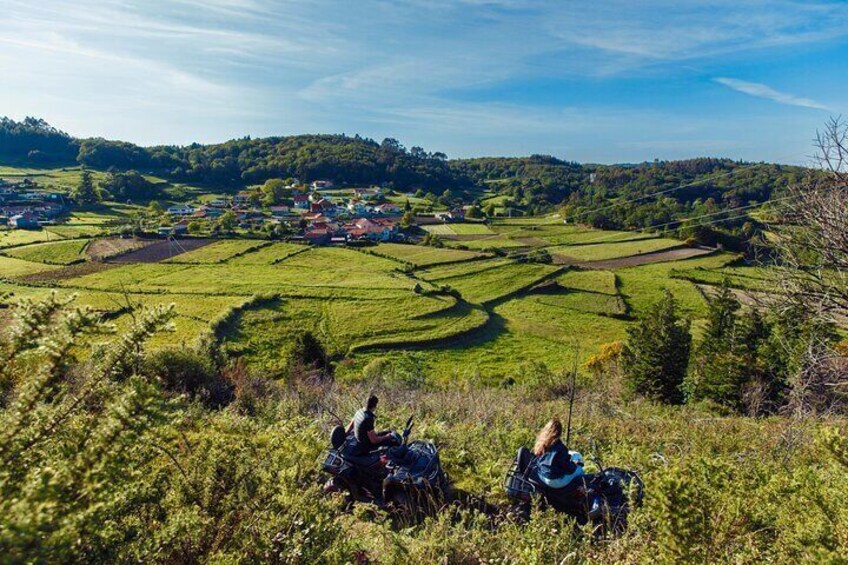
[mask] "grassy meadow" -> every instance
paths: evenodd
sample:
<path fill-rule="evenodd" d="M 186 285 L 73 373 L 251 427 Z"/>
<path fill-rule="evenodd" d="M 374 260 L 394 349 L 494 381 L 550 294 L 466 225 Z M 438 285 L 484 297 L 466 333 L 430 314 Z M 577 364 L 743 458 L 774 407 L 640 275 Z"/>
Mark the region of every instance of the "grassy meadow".
<path fill-rule="evenodd" d="M 464 379 L 494 384 L 506 381 L 529 381 L 595 354 L 601 345 L 625 338 L 627 326 L 667 289 L 679 299 L 685 312 L 697 320 L 705 315 L 704 285 L 718 285 L 726 274 L 741 287 L 764 276 L 753 268 L 735 265 L 736 256 L 726 253 L 611 270 L 597 270 L 526 262 L 476 250 L 503 244 L 543 249 L 587 262 L 632 256 L 678 246 L 678 241 L 640 234 L 601 231 L 540 217 L 535 223 L 523 218 L 490 224 L 443 224 L 460 240 L 444 240 L 470 249 L 385 243 L 360 249 L 331 247 L 320 248 L 256 239 L 224 239 L 154 263 L 87 263 L 85 251 L 90 239 L 63 238 L 49 231 L 0 233 L 0 271 L 5 291 L 16 297 L 43 296 L 52 289 L 66 295 L 77 294 L 81 303 L 107 313 L 118 327 L 131 319 L 127 304 L 175 303 L 178 314 L 174 333 L 154 344 L 193 343 L 208 332 L 213 321 L 226 316 L 226 324 L 215 326 L 216 337 L 230 352 L 272 375 L 281 374 L 286 364 L 288 344 L 297 333 L 308 330 L 324 345 L 342 379 L 359 380 L 369 364 L 391 361 L 414 368 L 421 379 L 445 383 Z M 70 238 L 87 226 L 97 226 L 129 210 L 119 205 L 108 205 L 77 213 L 68 225 L 58 226 Z M 251 301 L 254 296 L 266 296 L 269 300 Z"/>
<path fill-rule="evenodd" d="M 625 536 L 599 540 L 552 512 L 535 512 L 526 525 L 508 519 L 502 479 L 518 446 L 531 444 L 535 431 L 553 414 L 565 418 L 567 403 L 561 396 L 563 372 L 584 362 L 606 344 L 624 340 L 632 323 L 669 289 L 698 329 L 706 316 L 705 290 L 727 279 L 739 290 L 769 290 L 769 271 L 744 265 L 736 255 L 721 252 L 694 258 L 609 269 L 591 268 L 591 262 L 630 257 L 680 246 L 680 242 L 650 234 L 600 231 L 547 218 L 432 226 L 447 247 L 384 243 L 363 248 L 317 247 L 259 239 L 224 239 L 159 262 L 122 263 L 91 260 L 85 251 L 102 237 L 100 229 L 133 212 L 133 207 L 109 204 L 75 213 L 69 223 L 42 231 L 0 231 L 0 325 L 9 321 L 10 304 L 21 300 L 77 296 L 76 303 L 100 314 L 116 333 L 132 329 L 142 308 L 172 303 L 176 312 L 170 331 L 157 333 L 147 342 L 147 351 L 188 350 L 212 339 L 226 355 L 241 359 L 256 381 L 238 381 L 235 403 L 225 410 L 209 410 L 181 395 L 169 399 L 151 438 L 128 445 L 121 453 L 122 471 L 129 460 L 137 472 L 125 486 L 119 473 L 96 484 L 121 486 L 120 494 L 97 502 L 109 525 L 88 528 L 83 534 L 109 548 L 94 557 L 114 562 L 473 563 L 747 563 L 844 562 L 848 516 L 843 508 L 848 442 L 833 434 L 843 421 L 717 416 L 705 406 L 665 407 L 627 397 L 619 380 L 580 373 L 572 445 L 586 455 L 599 455 L 605 464 L 639 470 L 649 489 L 644 508 L 635 513 Z M 329 428 L 353 412 L 370 389 L 381 394 L 380 427 L 399 427 L 410 413 L 418 418 L 413 437 L 434 441 L 456 489 L 476 495 L 476 504 L 457 504 L 417 525 L 398 528 L 384 512 L 368 507 L 345 508 L 341 499 L 321 497 L 316 459 L 326 447 Z M 306 330 L 325 348 L 336 379 L 323 382 L 285 382 L 292 344 Z M 55 531 L 80 533 L 50 504 L 21 504 L 15 509 L 31 523 L 63 524 L 38 530 L 39 547 L 50 547 Z M 529 262 L 505 252 L 518 249 L 543 249 L 581 261 L 580 267 Z M 90 548 L 70 543 L 66 561 L 84 562 Z M 84 346 L 109 342 L 113 333 L 85 336 Z M 90 421 L 73 421 L 74 430 L 85 430 Z M 75 452 L 70 449 L 52 449 L 51 457 Z M 496 509 L 484 514 L 482 500 Z"/>

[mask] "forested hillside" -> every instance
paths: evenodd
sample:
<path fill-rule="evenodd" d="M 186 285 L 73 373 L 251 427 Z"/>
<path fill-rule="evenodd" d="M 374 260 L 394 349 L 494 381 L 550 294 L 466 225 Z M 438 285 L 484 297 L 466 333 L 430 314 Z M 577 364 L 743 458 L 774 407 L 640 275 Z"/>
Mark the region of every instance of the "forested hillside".
<path fill-rule="evenodd" d="M 259 183 L 271 178 L 292 177 L 305 181 L 328 178 L 342 185 L 385 184 L 404 191 L 418 189 L 437 195 L 446 189 L 486 208 L 486 201 L 477 198 L 483 189 L 502 197 L 499 204 L 531 214 L 561 209 L 567 219 L 603 228 L 629 229 L 655 227 L 679 227 L 675 222 L 685 217 L 704 216 L 765 202 L 810 172 L 801 167 L 710 158 L 617 165 L 580 164 L 540 155 L 516 158 L 483 158 L 450 160 L 441 152 L 428 152 L 419 147 L 406 148 L 393 138 L 379 142 L 358 136 L 334 135 L 304 135 L 256 139 L 246 138 L 208 145 L 141 147 L 128 142 L 74 138 L 39 119 L 29 117 L 21 123 L 5 118 L 0 121 L 0 163 L 33 166 L 79 164 L 99 170 L 117 169 L 147 172 L 177 181 L 230 186 Z M 755 230 L 746 217 L 735 220 L 731 217 L 723 226 L 738 235 L 748 235 Z"/>

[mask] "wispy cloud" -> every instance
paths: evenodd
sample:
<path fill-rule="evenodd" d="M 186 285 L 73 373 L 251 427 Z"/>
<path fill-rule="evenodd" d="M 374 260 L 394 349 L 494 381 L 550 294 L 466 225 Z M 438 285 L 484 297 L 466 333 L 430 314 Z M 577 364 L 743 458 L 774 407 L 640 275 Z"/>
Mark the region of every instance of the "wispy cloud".
<path fill-rule="evenodd" d="M 779 91 L 767 85 L 754 82 L 750 82 L 732 78 L 720 77 L 713 80 L 718 83 L 738 92 L 752 96 L 767 99 L 782 104 L 822 110 L 831 111 L 831 108 L 824 104 L 814 100 Z"/>
<path fill-rule="evenodd" d="M 637 127 L 633 117 L 671 108 L 662 121 L 693 126 L 691 131 L 664 130 L 655 147 L 673 147 L 677 140 L 731 139 L 726 126 L 715 120 L 699 121 L 698 105 L 709 93 L 700 76 L 738 77 L 737 63 L 761 63 L 770 75 L 790 48 L 819 50 L 809 62 L 818 66 L 826 49 L 834 61 L 844 59 L 848 25 L 848 3 L 843 0 L 568 0 L 224 0 L 0 0 L 0 74 L 3 84 L 1 112 L 16 116 L 38 114 L 78 133 L 128 137 L 131 141 L 179 143 L 232 136 L 337 131 L 404 138 L 461 155 L 483 147 L 546 152 L 586 144 L 587 154 L 616 149 L 592 131 L 605 116 L 619 116 L 602 130 L 614 139 L 642 140 L 642 130 L 654 129 L 643 119 Z M 795 106 L 824 109 L 825 104 L 777 91 L 761 84 L 721 78 L 723 86 Z M 832 72 L 816 75 L 815 93 L 829 88 L 827 102 L 843 109 L 846 77 Z M 809 120 L 810 112 L 775 105 L 773 113 Z M 795 91 L 797 83 L 786 81 L 781 88 Z"/>

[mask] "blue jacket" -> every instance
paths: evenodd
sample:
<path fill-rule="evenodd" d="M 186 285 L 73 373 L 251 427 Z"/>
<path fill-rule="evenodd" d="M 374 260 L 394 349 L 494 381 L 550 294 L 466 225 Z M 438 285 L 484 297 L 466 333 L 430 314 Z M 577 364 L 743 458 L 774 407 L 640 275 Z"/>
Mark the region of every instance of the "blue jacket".
<path fill-rule="evenodd" d="M 560 488 L 568 484 L 572 478 L 581 474 L 582 468 L 578 467 L 572 460 L 567 447 L 558 439 L 538 460 L 538 474 L 540 479 L 546 484 L 555 488 Z"/>

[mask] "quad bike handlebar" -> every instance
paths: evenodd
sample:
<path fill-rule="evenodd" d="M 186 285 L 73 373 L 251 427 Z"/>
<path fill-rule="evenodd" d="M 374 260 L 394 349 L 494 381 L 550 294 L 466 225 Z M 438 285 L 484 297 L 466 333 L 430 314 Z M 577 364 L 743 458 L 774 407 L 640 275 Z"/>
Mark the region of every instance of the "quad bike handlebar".
<path fill-rule="evenodd" d="M 406 443 L 409 435 L 414 424 L 414 417 L 412 414 L 408 419 L 405 426 L 404 430 L 402 434 L 404 444 Z"/>

